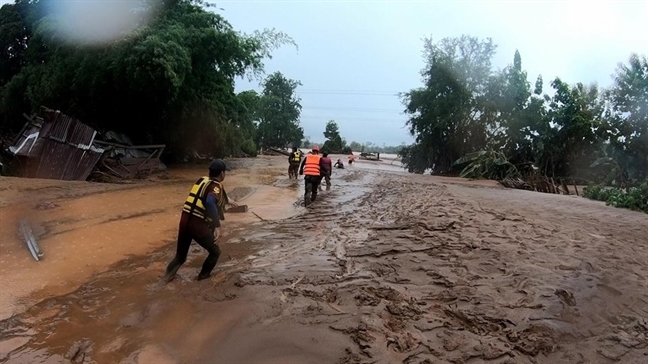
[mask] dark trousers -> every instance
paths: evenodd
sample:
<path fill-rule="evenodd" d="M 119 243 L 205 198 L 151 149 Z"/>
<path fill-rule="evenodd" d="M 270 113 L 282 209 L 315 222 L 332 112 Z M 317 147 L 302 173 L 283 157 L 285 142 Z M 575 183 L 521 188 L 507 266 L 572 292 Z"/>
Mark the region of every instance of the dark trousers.
<path fill-rule="evenodd" d="M 329 187 L 331 186 L 331 170 L 324 170 L 323 174 L 325 175 L 323 176 L 326 182 L 326 186 Z"/>
<path fill-rule="evenodd" d="M 293 178 L 297 179 L 298 178 L 299 164 L 294 163 L 290 163 L 292 164 L 289 164 L 288 175 L 289 173 L 289 178 Z"/>
<path fill-rule="evenodd" d="M 319 185 L 321 181 L 322 176 L 305 176 L 304 180 L 305 182 L 305 197 L 307 197 L 309 193 L 311 194 L 310 199 L 311 201 L 315 201 L 317 196 L 318 190 Z"/>
<path fill-rule="evenodd" d="M 203 264 L 202 269 L 197 279 L 203 279 L 208 278 L 215 267 L 219 258 L 221 251 L 218 245 L 215 244 L 215 238 L 212 229 L 201 219 L 183 212 L 180 223 L 177 242 L 177 250 L 174 258 L 167 267 L 165 277 L 167 281 L 171 280 L 176 274 L 179 268 L 183 265 L 186 260 L 192 240 L 194 240 L 209 253 Z"/>

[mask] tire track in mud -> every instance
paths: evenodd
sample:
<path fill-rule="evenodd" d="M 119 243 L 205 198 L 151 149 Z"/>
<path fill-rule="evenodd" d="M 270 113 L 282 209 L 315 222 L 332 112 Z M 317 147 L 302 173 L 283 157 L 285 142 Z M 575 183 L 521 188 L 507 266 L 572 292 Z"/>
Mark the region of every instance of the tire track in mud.
<path fill-rule="evenodd" d="M 319 201 L 305 216 L 266 227 L 275 233 L 265 238 L 269 246 L 241 277 L 240 285 L 280 286 L 284 311 L 301 323 L 309 326 L 327 324 L 332 331 L 346 335 L 354 344 L 341 353 L 340 363 L 398 362 L 407 363 L 461 363 L 476 359 L 501 363 L 559 362 L 564 363 L 589 362 L 632 357 L 641 360 L 648 342 L 646 321 L 637 310 L 633 315 L 620 306 L 599 317 L 586 297 L 605 301 L 610 294 L 577 289 L 579 285 L 601 287 L 602 275 L 586 257 L 574 252 L 579 264 L 550 266 L 544 259 L 553 258 L 551 250 L 580 234 L 541 224 L 537 226 L 519 214 L 506 212 L 497 207 L 484 207 L 451 194 L 445 186 L 411 181 L 403 178 L 356 171 L 345 174 L 338 195 Z M 628 297 L 634 305 L 646 306 L 640 297 Z M 344 192 L 353 195 L 342 202 L 336 202 Z"/>

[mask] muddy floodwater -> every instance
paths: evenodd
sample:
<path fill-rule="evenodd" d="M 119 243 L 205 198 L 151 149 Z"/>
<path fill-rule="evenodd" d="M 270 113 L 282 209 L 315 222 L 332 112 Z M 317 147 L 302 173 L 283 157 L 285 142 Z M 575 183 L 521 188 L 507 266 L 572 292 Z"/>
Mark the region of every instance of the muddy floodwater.
<path fill-rule="evenodd" d="M 230 161 L 237 168 L 228 174 L 225 184 L 229 196 L 250 207 L 247 213 L 227 214 L 219 244 L 223 252 L 212 278 L 200 282 L 194 280 L 207 254 L 194 243 L 177 279 L 164 286 L 159 280 L 174 253 L 180 208 L 193 182 L 205 172 L 202 167 L 171 168 L 168 175 L 125 184 L 103 184 L 0 177 L 0 363 L 484 363 L 648 363 L 648 216 L 573 196 L 552 195 L 502 188 L 491 182 L 405 174 L 396 160 L 377 162 L 358 160 L 349 168 L 334 171 L 332 189 L 321 192 L 317 201 L 306 209 L 301 205 L 302 181 L 288 180 L 286 157 L 262 157 Z M 34 261 L 18 233 L 18 221 L 28 219 L 44 254 L 41 262 Z"/>

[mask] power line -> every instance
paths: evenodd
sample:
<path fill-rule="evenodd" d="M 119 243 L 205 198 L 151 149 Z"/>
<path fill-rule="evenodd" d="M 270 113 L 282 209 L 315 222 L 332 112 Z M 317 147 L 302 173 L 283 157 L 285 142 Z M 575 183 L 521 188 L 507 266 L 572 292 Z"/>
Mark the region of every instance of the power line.
<path fill-rule="evenodd" d="M 388 113 L 396 113 L 400 114 L 404 112 L 400 110 L 390 109 L 366 108 L 355 108 L 335 107 L 331 107 L 309 106 L 302 106 L 302 110 L 329 110 L 352 111 L 365 112 Z"/>
<path fill-rule="evenodd" d="M 398 97 L 400 92 L 384 91 L 358 90 L 329 90 L 307 89 L 298 89 L 295 93 L 302 94 L 319 94 L 342 95 L 347 95 L 370 96 L 381 96 Z"/>
<path fill-rule="evenodd" d="M 360 122 L 388 123 L 396 124 L 397 123 L 403 125 L 406 123 L 406 120 L 381 119 L 371 118 L 366 118 L 344 117 L 340 118 L 336 117 L 325 116 L 321 117 L 317 116 L 302 116 L 299 120 L 326 122 L 330 120 L 333 120 L 337 122 L 351 122 L 355 121 Z"/>

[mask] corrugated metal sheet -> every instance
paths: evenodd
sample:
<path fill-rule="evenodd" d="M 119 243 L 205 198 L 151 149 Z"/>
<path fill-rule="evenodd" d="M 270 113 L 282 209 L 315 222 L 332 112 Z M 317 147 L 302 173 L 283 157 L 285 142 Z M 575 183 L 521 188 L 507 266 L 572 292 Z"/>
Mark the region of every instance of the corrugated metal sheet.
<path fill-rule="evenodd" d="M 27 158 L 27 164 L 23 174 L 27 177 L 70 180 L 86 180 L 103 153 L 104 149 L 92 146 L 97 132 L 88 126 L 66 115 L 45 108 L 42 113 L 44 121 L 42 126 L 34 123 L 26 128 L 15 144 L 10 150 L 16 155 Z"/>
<path fill-rule="evenodd" d="M 47 137 L 62 143 L 66 143 L 68 133 L 71 128 L 74 121 L 73 119 L 67 116 L 59 113 L 52 123 L 52 126 L 48 133 L 43 133 L 43 137 Z"/>
<path fill-rule="evenodd" d="M 18 156 L 24 156 L 24 157 L 40 155 L 40 149 L 37 147 L 40 141 L 39 138 L 41 130 L 40 126 L 31 124 L 23 130 L 22 134 L 18 136 L 13 146 L 9 147 L 9 150 L 13 153 Z"/>

